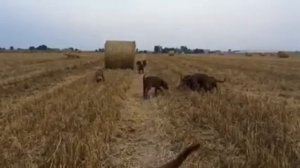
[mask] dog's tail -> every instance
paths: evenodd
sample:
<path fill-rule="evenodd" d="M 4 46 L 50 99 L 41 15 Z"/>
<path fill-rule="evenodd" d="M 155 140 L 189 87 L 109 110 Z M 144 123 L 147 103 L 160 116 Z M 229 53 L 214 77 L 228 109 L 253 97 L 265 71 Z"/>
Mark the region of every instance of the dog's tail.
<path fill-rule="evenodd" d="M 197 150 L 200 146 L 200 144 L 194 144 L 196 145 L 192 145 L 187 148 L 181 153 L 177 156 L 177 158 L 171 161 L 160 167 L 158 168 L 178 168 L 188 156 L 189 155 L 193 152 Z"/>
<path fill-rule="evenodd" d="M 143 94 L 144 100 L 146 98 L 145 87 L 145 81 L 146 75 L 144 73 L 143 78 Z"/>
<path fill-rule="evenodd" d="M 215 81 L 219 83 L 223 83 L 227 80 L 226 79 L 225 77 L 223 81 L 219 80 L 217 80 Z"/>

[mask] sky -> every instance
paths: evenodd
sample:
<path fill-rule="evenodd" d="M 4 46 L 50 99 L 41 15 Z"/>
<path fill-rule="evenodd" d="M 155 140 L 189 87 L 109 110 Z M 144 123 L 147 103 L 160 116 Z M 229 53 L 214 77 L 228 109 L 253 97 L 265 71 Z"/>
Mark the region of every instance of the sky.
<path fill-rule="evenodd" d="M 105 40 L 126 40 L 135 41 L 139 49 L 153 50 L 155 44 L 167 47 L 179 47 L 183 45 L 193 48 L 214 49 L 225 50 L 229 49 L 250 50 L 300 50 L 300 15 L 299 10 L 300 0 L 1 0 L 0 7 L 0 47 L 26 48 L 43 44 L 53 48 L 62 48 L 73 47 L 86 50 L 92 50 L 104 47 Z"/>

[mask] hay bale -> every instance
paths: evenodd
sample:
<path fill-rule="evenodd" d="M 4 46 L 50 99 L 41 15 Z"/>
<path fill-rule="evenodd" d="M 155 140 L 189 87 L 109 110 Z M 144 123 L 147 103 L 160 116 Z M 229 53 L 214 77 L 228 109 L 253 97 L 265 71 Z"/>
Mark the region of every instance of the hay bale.
<path fill-rule="evenodd" d="M 135 41 L 106 41 L 105 46 L 105 68 L 108 69 L 134 69 L 134 65 L 136 50 L 136 45 Z"/>
<path fill-rule="evenodd" d="M 267 55 L 263 53 L 259 53 L 259 56 L 265 56 Z"/>
<path fill-rule="evenodd" d="M 245 56 L 250 57 L 253 55 L 249 53 L 245 53 Z"/>
<path fill-rule="evenodd" d="M 277 53 L 277 56 L 280 58 L 289 58 L 289 55 L 287 53 L 280 51 Z"/>
<path fill-rule="evenodd" d="M 174 56 L 175 55 L 175 51 L 174 50 L 170 50 L 172 51 L 169 51 L 168 55 L 169 53 L 169 56 Z"/>

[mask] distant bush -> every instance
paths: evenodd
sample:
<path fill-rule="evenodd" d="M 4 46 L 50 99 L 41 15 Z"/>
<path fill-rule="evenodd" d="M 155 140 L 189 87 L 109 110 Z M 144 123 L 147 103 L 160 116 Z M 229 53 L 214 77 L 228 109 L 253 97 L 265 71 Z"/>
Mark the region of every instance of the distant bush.
<path fill-rule="evenodd" d="M 30 46 L 29 49 L 30 51 L 35 50 L 35 47 L 34 46 Z"/>
<path fill-rule="evenodd" d="M 45 45 L 41 45 L 36 48 L 38 50 L 48 50 L 48 47 Z"/>

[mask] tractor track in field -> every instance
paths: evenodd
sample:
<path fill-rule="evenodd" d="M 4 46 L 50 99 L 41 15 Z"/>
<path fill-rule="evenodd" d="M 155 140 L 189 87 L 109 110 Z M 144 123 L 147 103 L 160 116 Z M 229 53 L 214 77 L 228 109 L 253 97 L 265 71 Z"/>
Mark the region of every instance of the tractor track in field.
<path fill-rule="evenodd" d="M 58 83 L 62 81 L 66 78 L 70 76 L 81 74 L 85 72 L 87 70 L 95 68 L 99 63 L 98 59 L 97 61 L 89 62 L 80 65 L 76 65 L 68 66 L 64 68 L 56 69 L 52 69 L 33 74 L 34 75 L 29 75 L 22 78 L 19 78 L 13 81 L 8 82 L 0 84 L 0 98 L 1 102 L 9 100 L 10 101 L 18 100 L 20 98 L 29 96 L 37 94 L 40 91 L 54 86 Z"/>

